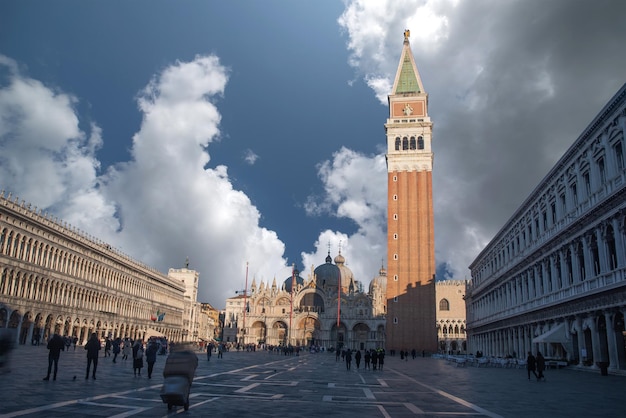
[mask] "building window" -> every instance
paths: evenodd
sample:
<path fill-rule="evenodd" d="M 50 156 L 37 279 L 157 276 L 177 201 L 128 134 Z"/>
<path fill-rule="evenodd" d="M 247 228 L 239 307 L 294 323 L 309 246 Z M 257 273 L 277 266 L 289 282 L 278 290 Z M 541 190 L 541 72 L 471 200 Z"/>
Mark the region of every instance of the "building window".
<path fill-rule="evenodd" d="M 394 220 L 397 220 L 398 218 L 397 214 L 394 214 L 393 217 Z"/>
<path fill-rule="evenodd" d="M 394 233 L 393 238 L 395 240 L 399 239 L 398 238 L 398 234 L 396 233 Z"/>
<path fill-rule="evenodd" d="M 405 137 L 402 140 L 402 149 L 404 150 L 408 150 L 409 146 L 408 139 L 409 138 Z"/>
<path fill-rule="evenodd" d="M 584 173 L 583 172 L 582 178 L 583 176 L 583 181 L 585 189 L 585 193 L 586 197 L 588 197 L 592 194 L 591 193 L 590 176 L 588 171 Z"/>
<path fill-rule="evenodd" d="M 618 172 L 621 172 L 624 168 L 624 159 L 623 152 L 622 143 L 621 141 L 616 143 L 613 147 L 616 161 L 616 165 Z"/>
<path fill-rule="evenodd" d="M 410 140 L 410 148 L 411 150 L 415 150 L 416 148 L 416 142 L 415 137 L 411 137 Z"/>
<path fill-rule="evenodd" d="M 604 158 L 599 158 L 597 162 L 598 170 L 600 178 L 600 184 L 603 185 L 606 183 L 606 172 L 605 167 Z"/>
<path fill-rule="evenodd" d="M 393 177 L 393 181 L 396 182 L 397 182 L 397 176 L 394 175 Z"/>
<path fill-rule="evenodd" d="M 422 136 L 419 136 L 418 139 L 418 148 L 419 150 L 423 150 L 424 148 L 424 140 Z"/>
<path fill-rule="evenodd" d="M 393 196 L 393 200 L 396 201 L 398 200 L 398 197 L 395 193 Z"/>
<path fill-rule="evenodd" d="M 395 317 L 393 319 L 393 324 L 398 324 L 398 319 L 399 318 Z"/>
<path fill-rule="evenodd" d="M 400 150 L 401 142 L 401 141 L 400 137 L 396 137 L 395 142 L 395 151 Z"/>
<path fill-rule="evenodd" d="M 576 206 L 578 205 L 577 186 L 575 182 L 570 185 L 570 187 L 572 195 L 572 202 L 574 206 Z"/>
<path fill-rule="evenodd" d="M 394 281 L 398 281 L 398 275 L 394 275 Z"/>
<path fill-rule="evenodd" d="M 395 296 L 394 295 L 393 302 L 398 302 L 398 298 L 399 297 Z"/>
<path fill-rule="evenodd" d="M 393 258 L 394 260 L 398 260 L 398 255 L 396 254 L 394 254 Z"/>
<path fill-rule="evenodd" d="M 442 311 L 449 311 L 450 309 L 449 301 L 445 298 L 441 300 L 439 304 L 439 310 Z"/>

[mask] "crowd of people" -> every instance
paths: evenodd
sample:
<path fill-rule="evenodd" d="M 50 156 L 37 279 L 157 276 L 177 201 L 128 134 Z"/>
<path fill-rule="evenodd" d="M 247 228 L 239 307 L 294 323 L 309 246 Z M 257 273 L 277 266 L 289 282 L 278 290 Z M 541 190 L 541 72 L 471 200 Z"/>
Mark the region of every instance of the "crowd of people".
<path fill-rule="evenodd" d="M 133 340 L 129 338 L 123 339 L 119 338 L 113 339 L 106 337 L 103 344 L 96 333 L 92 333 L 90 337 L 84 346 L 87 361 L 85 379 L 91 378 L 96 381 L 96 376 L 100 351 L 104 349 L 103 357 L 112 357 L 112 363 L 117 363 L 117 358 L 121 353 L 121 359 L 124 363 L 131 358 L 134 376 L 140 377 L 145 362 L 147 366 L 147 377 L 151 379 L 154 366 L 158 354 L 167 354 L 167 347 L 162 338 L 151 337 L 145 345 L 142 339 Z M 63 337 L 58 334 L 52 334 L 47 343 L 48 355 L 48 366 L 47 373 L 43 380 L 48 381 L 57 379 L 59 361 L 62 351 L 69 350 L 72 343 L 76 349 L 76 340 L 67 337 Z"/>

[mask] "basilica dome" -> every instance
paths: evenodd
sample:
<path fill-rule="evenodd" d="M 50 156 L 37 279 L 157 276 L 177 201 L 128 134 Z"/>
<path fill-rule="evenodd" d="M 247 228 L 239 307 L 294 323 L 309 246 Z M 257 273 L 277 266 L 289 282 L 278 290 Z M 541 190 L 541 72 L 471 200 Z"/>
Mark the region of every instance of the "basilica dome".
<path fill-rule="evenodd" d="M 345 265 L 345 258 L 339 253 L 335 258 L 335 264 L 332 263 L 332 259 L 329 254 L 325 259 L 325 263 L 317 267 L 314 271 L 317 281 L 317 285 L 322 287 L 337 288 L 338 278 L 341 278 L 341 286 L 343 292 L 347 292 L 351 284 L 354 286 L 352 271 Z"/>
<path fill-rule="evenodd" d="M 376 277 L 371 281 L 369 290 L 371 294 L 375 288 L 377 288 L 383 291 L 386 291 L 387 283 L 387 275 L 386 270 L 383 266 L 379 271 L 379 275 Z"/>
<path fill-rule="evenodd" d="M 291 275 L 285 279 L 284 284 L 284 288 L 286 292 L 290 293 L 292 290 L 292 283 L 294 283 L 294 277 Z M 304 280 L 300 275 L 299 269 L 295 269 L 293 274 L 295 275 L 295 282 L 296 286 L 300 285 L 304 285 Z"/>

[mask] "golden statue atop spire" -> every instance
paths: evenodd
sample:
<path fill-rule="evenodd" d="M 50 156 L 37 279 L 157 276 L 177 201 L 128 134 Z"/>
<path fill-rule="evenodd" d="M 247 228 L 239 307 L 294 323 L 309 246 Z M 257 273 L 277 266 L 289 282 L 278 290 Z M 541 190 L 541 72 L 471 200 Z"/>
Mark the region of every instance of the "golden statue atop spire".
<path fill-rule="evenodd" d="M 405 29 L 404 34 L 404 41 L 408 41 L 408 39 L 410 36 L 410 31 L 409 29 Z"/>

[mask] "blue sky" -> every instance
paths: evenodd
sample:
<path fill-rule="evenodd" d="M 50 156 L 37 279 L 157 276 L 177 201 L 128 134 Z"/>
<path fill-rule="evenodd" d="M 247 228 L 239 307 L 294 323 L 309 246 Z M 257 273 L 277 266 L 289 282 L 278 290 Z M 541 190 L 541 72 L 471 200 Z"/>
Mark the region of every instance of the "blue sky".
<path fill-rule="evenodd" d="M 0 187 L 163 272 L 184 266 L 186 256 L 201 275 L 200 298 L 219 307 L 244 286 L 246 261 L 250 280 L 285 280 L 294 262 L 305 277 L 324 260 L 330 244 L 333 257 L 340 247 L 356 278 L 367 286 L 386 258 L 385 226 L 386 170 L 384 159 L 386 97 L 398 63 L 405 28 L 411 29 L 411 45 L 430 103 L 430 115 L 435 125 L 433 137 L 436 253 L 439 278 L 469 278 L 468 265 L 626 79 L 626 57 L 620 53 L 626 40 L 623 21 L 626 5 L 619 1 L 513 1 L 503 2 L 458 0 L 350 1 L 132 1 L 134 2 L 10 1 L 0 2 Z"/>

